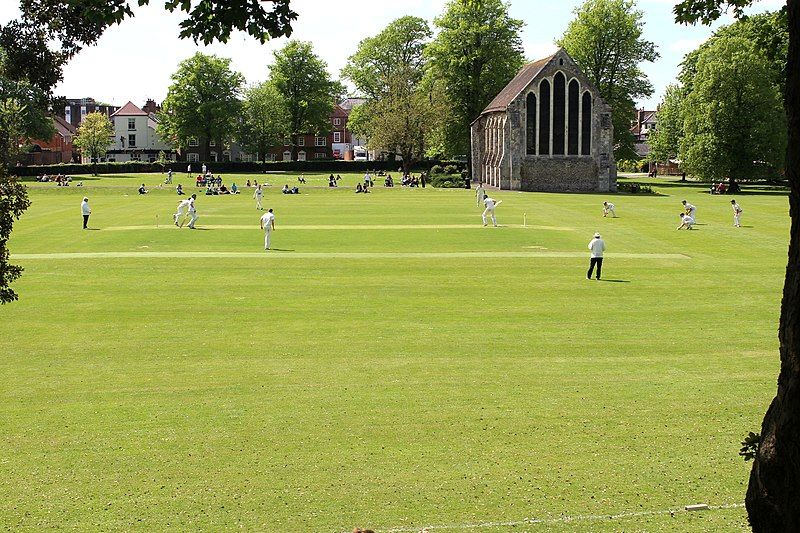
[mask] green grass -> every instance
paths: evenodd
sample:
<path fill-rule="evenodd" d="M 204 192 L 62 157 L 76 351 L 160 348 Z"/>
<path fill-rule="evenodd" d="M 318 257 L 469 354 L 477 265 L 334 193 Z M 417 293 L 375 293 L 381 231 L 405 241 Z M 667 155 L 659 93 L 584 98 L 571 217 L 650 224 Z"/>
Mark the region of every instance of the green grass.
<path fill-rule="evenodd" d="M 329 191 L 324 175 L 310 177 L 300 196 L 282 196 L 277 189 L 297 177 L 270 176 L 264 204 L 276 210 L 275 250 L 261 257 L 237 256 L 238 252 L 262 253 L 263 236 L 251 195 L 198 198 L 198 232 L 169 226 L 177 198 L 170 187 L 139 197 L 134 187 L 161 181 L 159 175 L 84 178 L 84 188 L 30 184 L 32 206 L 16 227 L 10 246 L 26 273 L 15 286 L 21 301 L 0 308 L 0 524 L 4 529 L 350 531 L 354 526 L 415 531 L 426 525 L 484 525 L 469 531 L 505 531 L 525 518 L 543 521 L 513 526 L 518 531 L 732 531 L 746 528 L 745 510 L 739 507 L 686 514 L 685 504 L 731 505 L 743 502 L 749 468 L 737 455 L 741 437 L 758 426 L 774 391 L 778 365 L 776 329 L 787 245 L 787 200 L 780 194 L 742 194 L 743 229 L 733 228 L 728 197 L 704 196 L 702 187 L 655 181 L 659 196 L 570 195 L 497 192 L 499 228 L 482 228 L 472 190 L 377 188 L 367 197 L 351 192 L 359 175 L 342 176 L 348 187 Z M 587 243 L 597 229 L 609 245 L 603 277 L 620 282 L 586 281 Z M 675 232 L 682 198 L 698 205 L 698 231 Z M 25 258 L 25 254 L 108 252 L 107 258 Z M 89 195 L 94 231 L 80 230 L 79 202 Z M 113 257 L 120 252 L 175 252 L 175 257 Z M 615 202 L 619 219 L 600 217 L 602 199 Z M 189 252 L 225 252 L 219 256 L 191 258 Z M 578 252 L 552 258 L 536 252 Z M 426 226 L 400 229 L 374 228 L 389 225 Z M 466 257 L 455 252 L 499 252 Z M 616 518 L 562 518 L 621 515 Z"/>

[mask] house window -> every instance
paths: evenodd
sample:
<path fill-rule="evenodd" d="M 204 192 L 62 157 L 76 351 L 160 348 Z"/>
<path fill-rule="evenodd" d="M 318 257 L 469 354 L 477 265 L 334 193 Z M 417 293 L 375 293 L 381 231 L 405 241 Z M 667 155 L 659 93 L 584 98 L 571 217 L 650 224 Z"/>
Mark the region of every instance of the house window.
<path fill-rule="evenodd" d="M 133 161 L 140 161 L 141 159 L 140 154 L 136 153 L 134 153 L 130 155 L 130 160 Z"/>
<path fill-rule="evenodd" d="M 306 161 L 306 152 L 304 151 L 299 151 L 298 154 L 298 161 Z"/>
<path fill-rule="evenodd" d="M 135 119 L 133 118 L 128 118 L 128 130 L 136 130 L 136 126 Z"/>
<path fill-rule="evenodd" d="M 156 160 L 156 156 L 152 154 L 151 153 L 148 157 L 148 162 L 151 163 L 155 162 Z"/>
<path fill-rule="evenodd" d="M 65 118 L 66 122 L 70 123 L 72 122 L 72 118 L 71 107 L 69 106 L 65 106 Z"/>
<path fill-rule="evenodd" d="M 301 136 L 299 138 L 298 136 L 298 141 L 297 145 L 301 147 L 305 146 L 305 137 Z"/>
<path fill-rule="evenodd" d="M 209 144 L 210 147 L 214 147 L 216 146 L 216 142 L 213 140 L 211 140 Z"/>
<path fill-rule="evenodd" d="M 333 133 L 333 142 L 336 143 L 341 143 L 341 132 L 337 132 L 339 131 Z"/>
<path fill-rule="evenodd" d="M 530 155 L 536 155 L 537 102 L 536 93 L 530 92 L 526 99 L 526 152 Z"/>
<path fill-rule="evenodd" d="M 569 84 L 568 95 L 568 117 L 567 138 L 568 155 L 578 155 L 579 149 L 579 109 L 580 105 L 579 90 L 579 84 L 577 80 L 573 79 Z"/>
<path fill-rule="evenodd" d="M 128 137 L 128 147 L 131 148 L 136 147 L 136 134 L 129 134 Z"/>
<path fill-rule="evenodd" d="M 553 155 L 565 155 L 566 103 L 566 79 L 563 73 L 559 72 L 554 76 L 553 91 L 553 128 L 552 132 L 553 142 Z"/>
<path fill-rule="evenodd" d="M 322 152 L 316 152 L 315 155 L 315 159 L 322 159 L 327 157 L 327 154 Z"/>
<path fill-rule="evenodd" d="M 291 140 L 290 136 L 286 136 L 285 138 L 284 136 L 284 143 L 283 141 L 284 146 L 291 146 Z"/>
<path fill-rule="evenodd" d="M 216 151 L 212 151 L 211 153 L 210 151 L 210 158 L 212 162 L 217 162 L 218 160 L 218 155 Z"/>
<path fill-rule="evenodd" d="M 83 117 L 87 114 L 87 110 L 86 106 L 81 106 L 81 117 Z"/>
<path fill-rule="evenodd" d="M 276 159 L 276 155 L 273 153 L 269 153 L 271 154 L 267 154 L 266 159 L 268 161 L 275 161 Z"/>
<path fill-rule="evenodd" d="M 336 126 L 340 126 L 341 124 L 341 119 L 339 118 L 334 118 L 333 120 L 333 124 Z"/>
<path fill-rule="evenodd" d="M 283 161 L 291 161 L 291 152 L 287 150 L 283 152 Z"/>
<path fill-rule="evenodd" d="M 188 142 L 188 146 L 193 147 L 197 147 L 198 145 L 198 139 L 196 138 L 190 138 Z"/>
<path fill-rule="evenodd" d="M 581 155 L 591 155 L 592 129 L 592 99 L 591 95 L 587 90 L 582 97 L 582 117 L 581 140 Z"/>
<path fill-rule="evenodd" d="M 327 138 L 318 136 L 316 137 L 315 138 L 315 146 L 320 147 L 326 146 L 326 139 Z"/>
<path fill-rule="evenodd" d="M 191 163 L 195 162 L 199 162 L 199 154 L 197 153 L 188 153 L 187 156 L 187 161 Z"/>
<path fill-rule="evenodd" d="M 540 106 L 538 135 L 539 139 L 539 147 L 538 151 L 539 155 L 550 155 L 550 107 L 551 95 L 550 84 L 548 80 L 543 80 L 540 84 L 540 95 L 539 102 Z"/>
<path fill-rule="evenodd" d="M 231 161 L 231 152 L 229 151 L 224 151 L 223 154 L 223 161 L 226 162 L 227 162 Z"/>

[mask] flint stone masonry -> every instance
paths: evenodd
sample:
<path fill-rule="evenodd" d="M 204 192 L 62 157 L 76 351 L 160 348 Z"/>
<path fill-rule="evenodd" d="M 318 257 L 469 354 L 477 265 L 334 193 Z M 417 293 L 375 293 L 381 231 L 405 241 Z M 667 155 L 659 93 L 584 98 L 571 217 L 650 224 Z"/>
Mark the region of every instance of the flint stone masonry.
<path fill-rule="evenodd" d="M 506 190 L 558 192 L 607 192 L 616 190 L 616 167 L 613 157 L 613 131 L 610 108 L 600 97 L 599 92 L 583 74 L 569 55 L 562 48 L 554 55 L 526 65 L 508 86 L 502 90 L 472 125 L 471 134 L 473 181 L 479 181 Z M 529 114 L 528 103 L 533 105 Z"/>

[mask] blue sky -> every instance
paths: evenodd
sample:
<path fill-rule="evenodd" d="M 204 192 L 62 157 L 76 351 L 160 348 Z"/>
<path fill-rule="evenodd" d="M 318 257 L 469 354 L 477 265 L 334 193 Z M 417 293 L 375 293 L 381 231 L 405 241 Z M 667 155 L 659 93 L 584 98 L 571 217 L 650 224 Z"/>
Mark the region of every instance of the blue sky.
<path fill-rule="evenodd" d="M 169 14 L 160 7 L 160 0 L 154 0 L 151 6 L 136 9 L 136 17 L 108 30 L 97 45 L 81 52 L 65 69 L 64 80 L 56 89 L 56 93 L 69 97 L 90 97 L 121 106 L 129 100 L 141 106 L 148 97 L 161 101 L 166 95 L 172 74 L 180 61 L 192 55 L 198 50 L 232 58 L 234 68 L 243 73 L 249 83 L 258 83 L 266 78 L 273 51 L 285 44 L 285 39 L 272 41 L 263 46 L 242 34 L 234 36 L 228 44 L 203 47 L 177 38 L 180 16 Z M 446 0 L 337 0 L 295 0 L 291 3 L 300 16 L 295 26 L 294 38 L 311 41 L 317 52 L 327 63 L 332 74 L 336 76 L 361 39 L 376 33 L 392 20 L 410 14 L 432 20 L 443 11 Z M 649 110 L 657 105 L 666 86 L 674 80 L 683 56 L 695 48 L 711 35 L 713 27 L 675 25 L 671 11 L 677 0 L 638 0 L 638 7 L 644 14 L 644 37 L 656 44 L 661 57 L 656 63 L 641 65 L 656 89 L 653 96 L 638 103 Z M 511 0 L 511 14 L 526 23 L 522 36 L 526 55 L 531 60 L 548 55 L 555 50 L 554 40 L 562 35 L 581 0 Z M 0 23 L 4 23 L 18 15 L 15 1 L 3 0 L 0 10 Z M 749 12 L 759 12 L 779 9 L 786 0 L 762 0 Z M 733 21 L 729 16 L 714 27 Z"/>

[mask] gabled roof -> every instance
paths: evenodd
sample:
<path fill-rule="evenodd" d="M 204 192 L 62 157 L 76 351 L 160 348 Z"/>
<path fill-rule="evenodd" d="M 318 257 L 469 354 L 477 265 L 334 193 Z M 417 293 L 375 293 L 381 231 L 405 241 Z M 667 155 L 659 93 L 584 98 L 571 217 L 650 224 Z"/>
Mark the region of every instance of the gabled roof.
<path fill-rule="evenodd" d="M 542 59 L 535 61 L 524 66 L 512 80 L 492 101 L 483 111 L 482 114 L 501 111 L 505 111 L 508 107 L 555 56 L 557 53 Z"/>
<path fill-rule="evenodd" d="M 117 116 L 148 116 L 148 114 L 130 101 L 118 110 L 111 115 L 112 117 Z"/>
<path fill-rule="evenodd" d="M 55 128 L 57 133 L 63 137 L 70 135 L 75 135 L 77 131 L 75 127 L 60 116 L 55 115 L 51 118 L 53 118 Z"/>
<path fill-rule="evenodd" d="M 354 108 L 366 102 L 366 98 L 356 97 L 349 97 L 342 101 L 339 106 L 348 112 Z"/>

